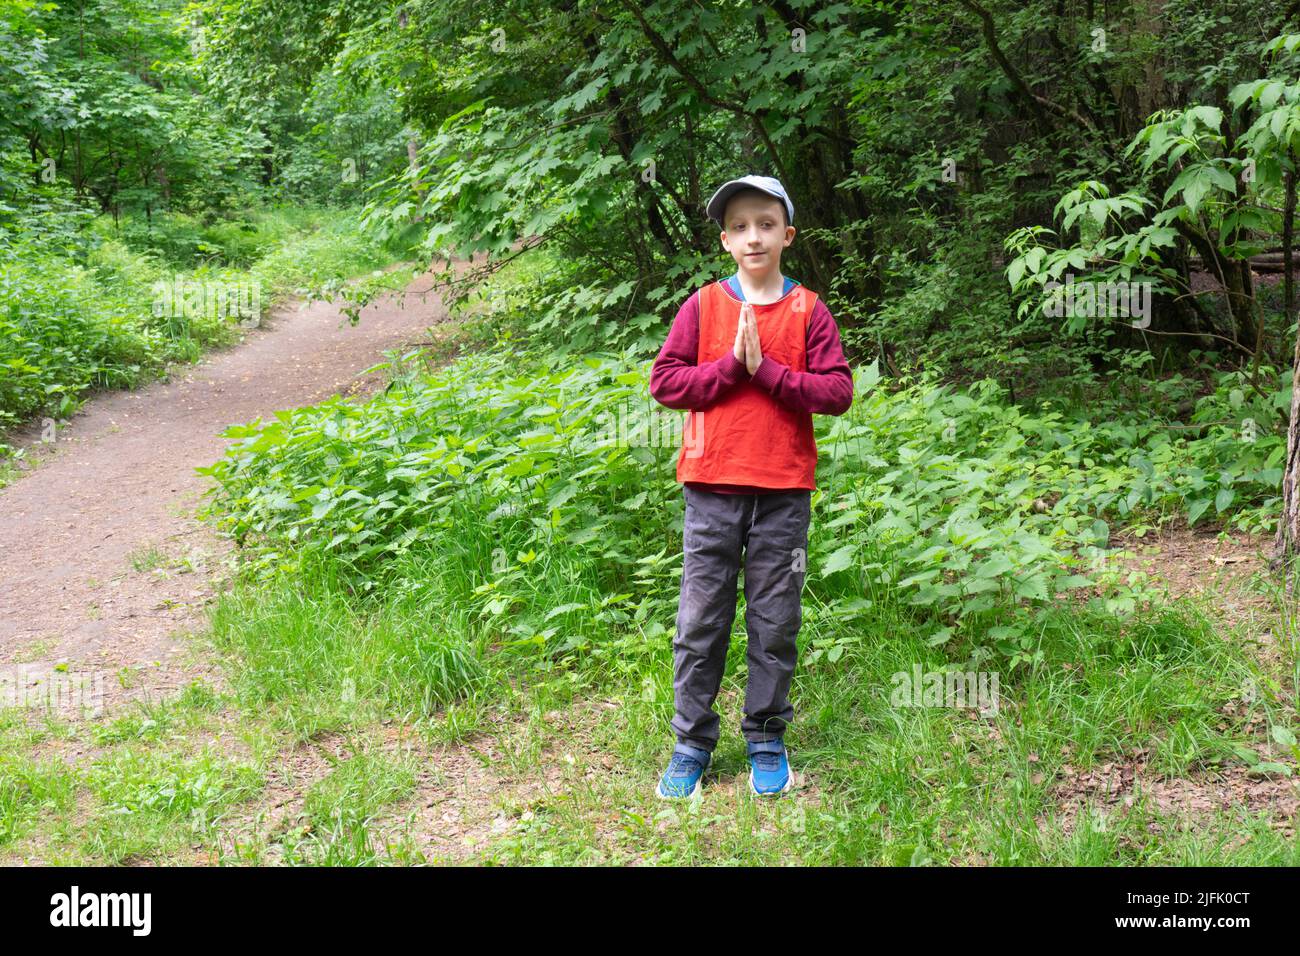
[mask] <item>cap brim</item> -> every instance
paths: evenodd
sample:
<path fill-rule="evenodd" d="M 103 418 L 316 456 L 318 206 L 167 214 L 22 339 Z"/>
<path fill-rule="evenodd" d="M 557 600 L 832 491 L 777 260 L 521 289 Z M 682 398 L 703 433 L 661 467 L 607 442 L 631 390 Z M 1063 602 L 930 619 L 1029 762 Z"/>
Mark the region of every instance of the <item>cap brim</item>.
<path fill-rule="evenodd" d="M 733 181 L 725 184 L 716 191 L 706 206 L 706 215 L 721 226 L 727 201 L 734 194 L 744 188 L 754 188 L 747 184 Z"/>

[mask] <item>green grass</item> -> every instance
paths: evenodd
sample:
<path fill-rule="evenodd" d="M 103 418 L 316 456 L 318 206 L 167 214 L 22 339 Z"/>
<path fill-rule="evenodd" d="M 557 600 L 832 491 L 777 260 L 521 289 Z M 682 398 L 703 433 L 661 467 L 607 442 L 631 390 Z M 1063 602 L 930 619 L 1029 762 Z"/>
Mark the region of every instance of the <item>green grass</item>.
<path fill-rule="evenodd" d="M 138 572 L 148 571 L 164 566 L 167 561 L 167 556 L 154 546 L 146 548 L 141 548 L 129 553 L 128 559 L 133 569 Z"/>
<path fill-rule="evenodd" d="M 1243 716 L 1221 732 L 1217 706 L 1239 697 L 1245 656 L 1191 608 L 1181 608 L 1132 624 L 1124 634 L 1113 618 L 1063 615 L 1054 633 L 1044 634 L 1055 659 L 1003 688 L 1003 707 L 992 721 L 947 708 L 902 708 L 889 705 L 890 675 L 915 663 L 940 664 L 932 648 L 888 626 L 867 634 L 863 652 L 844 656 L 836 667 L 801 668 L 794 685 L 796 723 L 787 736 L 796 769 L 819 796 L 819 807 L 805 806 L 803 795 L 759 805 L 744 795 L 745 759 L 737 728 L 743 688 L 743 641 L 734 641 L 724 688 L 724 737 L 715 756 L 715 769 L 698 807 L 664 807 L 649 792 L 670 747 L 671 694 L 621 696 L 620 707 L 589 728 L 588 754 L 613 753 L 621 770 L 558 789 L 540 812 L 484 852 L 481 859 L 502 862 L 608 862 L 803 864 L 977 863 L 1003 865 L 1162 863 L 1184 865 L 1208 858 L 1231 863 L 1295 864 L 1300 847 L 1259 822 L 1223 812 L 1202 824 L 1157 815 L 1141 802 L 1105 830 L 1085 825 L 1065 834 L 1049 794 L 1056 773 L 1067 761 L 1084 771 L 1146 747 L 1154 754 L 1148 765 L 1153 774 L 1204 776 L 1231 759 L 1232 744 L 1250 741 Z M 595 840 L 593 821 L 608 820 L 610 807 L 619 809 L 611 838 Z M 618 693 L 619 687 L 603 686 L 594 693 Z M 1146 825 L 1162 821 L 1158 837 Z"/>
<path fill-rule="evenodd" d="M 20 754 L 9 753 L 0 757 L 0 848 L 22 835 L 32 826 L 40 813 L 65 812 L 71 807 L 76 782 L 66 768 L 54 761 L 32 759 Z"/>
<path fill-rule="evenodd" d="M 193 843 L 211 836 L 224 811 L 259 792 L 265 755 L 253 747 L 252 756 L 232 757 L 217 733 L 223 702 L 209 687 L 194 683 L 167 701 L 138 703 L 122 714 L 83 721 L 64 720 L 57 714 L 11 707 L 0 711 L 0 849 L 25 859 L 24 846 L 53 863 L 117 864 L 142 861 L 184 862 Z"/>
<path fill-rule="evenodd" d="M 1294 721 L 1287 684 L 1296 661 L 1294 634 L 1277 644 L 1282 656 L 1262 671 L 1251 643 L 1184 600 L 1126 620 L 1080 609 L 1061 609 L 1038 636 L 1043 660 L 1002 677 L 998 713 L 891 704 L 892 674 L 947 665 L 943 652 L 908 630 L 906 609 L 889 606 L 854 627 L 856 639 L 836 661 L 801 662 L 792 691 L 796 720 L 786 737 L 802 787 L 779 801 L 756 801 L 745 793 L 747 766 L 738 729 L 744 685 L 743 616 L 739 617 L 719 704 L 724 733 L 700 801 L 664 804 L 651 793 L 672 742 L 670 634 L 618 652 L 619 665 L 535 667 L 438 603 L 438 590 L 362 598 L 322 567 L 296 578 L 238 583 L 214 607 L 211 641 L 221 658 L 231 690 L 223 696 L 198 683 L 173 700 L 79 725 L 54 722 L 41 729 L 10 714 L 0 738 L 0 816 L 11 856 L 35 846 L 53 862 L 173 862 L 204 854 L 223 862 L 362 865 L 441 861 L 421 848 L 417 770 L 423 748 L 472 746 L 493 785 L 476 794 L 472 818 L 505 820 L 466 858 L 473 863 L 680 864 L 1296 865 L 1300 845 L 1243 808 L 1193 817 L 1160 811 L 1140 795 L 1125 808 L 1084 807 L 1068 824 L 1055 805 L 1053 784 L 1066 765 L 1082 773 L 1146 750 L 1146 775 L 1212 782 L 1217 772 L 1244 766 L 1241 749 L 1252 746 L 1295 773 L 1296 760 L 1269 741 L 1269 727 Z M 246 827 L 264 787 L 274 778 L 299 788 L 300 810 L 279 830 Z M 341 735 L 342 750 L 316 747 L 330 765 L 314 784 L 301 784 L 285 764 L 292 753 L 329 735 Z M 99 748 L 83 765 L 64 768 L 51 755 L 28 756 L 71 739 Z M 385 744 L 390 726 L 408 727 L 423 743 L 414 752 Z M 1242 691 L 1253 680 L 1267 691 L 1249 702 Z M 1256 780 L 1285 780 L 1284 771 L 1261 771 Z M 1251 626 L 1286 631 L 1268 617 Z"/>
<path fill-rule="evenodd" d="M 225 757 L 218 746 L 209 746 L 194 754 L 165 748 L 155 749 L 144 746 L 126 746 L 112 751 L 93 763 L 85 776 L 86 785 L 96 806 L 95 814 L 79 844 L 86 858 L 115 865 L 140 859 L 168 860 L 177 857 L 187 845 L 210 834 L 226 808 L 258 793 L 264 784 L 259 768 Z"/>
<path fill-rule="evenodd" d="M 299 831 L 291 831 L 284 840 L 285 862 L 295 864 L 338 865 L 368 865 L 382 861 L 371 832 L 371 825 L 381 810 L 409 795 L 415 787 L 414 765 L 410 759 L 397 760 L 362 751 L 337 762 L 327 777 L 310 788 L 304 798 L 306 825 Z"/>
<path fill-rule="evenodd" d="M 471 640 L 466 619 L 415 592 L 398 598 L 377 614 L 348 599 L 348 588 L 331 568 L 317 564 L 308 565 L 299 579 L 281 578 L 265 587 L 245 587 L 223 596 L 213 610 L 212 642 L 225 659 L 240 706 L 261 711 L 299 740 L 383 716 L 412 720 L 436 713 L 441 707 L 491 684 L 482 642 Z"/>

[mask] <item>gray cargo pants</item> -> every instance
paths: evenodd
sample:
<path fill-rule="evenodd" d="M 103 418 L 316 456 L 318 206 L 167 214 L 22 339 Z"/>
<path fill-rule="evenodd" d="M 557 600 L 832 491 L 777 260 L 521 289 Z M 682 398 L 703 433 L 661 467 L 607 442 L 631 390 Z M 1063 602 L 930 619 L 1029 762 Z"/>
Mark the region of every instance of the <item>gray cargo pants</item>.
<path fill-rule="evenodd" d="M 806 490 L 763 494 L 722 494 L 682 486 L 686 505 L 683 538 L 683 571 L 676 633 L 673 641 L 675 714 L 671 724 L 679 743 L 712 753 L 718 741 L 720 718 L 712 709 L 721 684 L 736 608 L 737 580 L 744 549 L 748 676 L 741 731 L 748 742 L 779 739 L 794 715 L 788 696 L 797 656 L 796 639 L 801 623 L 801 595 L 805 574 L 811 492 Z"/>

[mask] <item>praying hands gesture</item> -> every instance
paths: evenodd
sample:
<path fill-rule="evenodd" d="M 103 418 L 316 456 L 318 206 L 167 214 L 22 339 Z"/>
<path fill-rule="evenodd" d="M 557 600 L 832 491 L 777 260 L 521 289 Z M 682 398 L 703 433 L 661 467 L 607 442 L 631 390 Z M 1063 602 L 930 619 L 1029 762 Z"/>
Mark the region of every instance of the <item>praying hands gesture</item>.
<path fill-rule="evenodd" d="M 756 320 L 752 304 L 745 301 L 741 306 L 733 352 L 736 359 L 745 364 L 748 372 L 751 376 L 756 372 L 762 361 L 762 357 Z"/>

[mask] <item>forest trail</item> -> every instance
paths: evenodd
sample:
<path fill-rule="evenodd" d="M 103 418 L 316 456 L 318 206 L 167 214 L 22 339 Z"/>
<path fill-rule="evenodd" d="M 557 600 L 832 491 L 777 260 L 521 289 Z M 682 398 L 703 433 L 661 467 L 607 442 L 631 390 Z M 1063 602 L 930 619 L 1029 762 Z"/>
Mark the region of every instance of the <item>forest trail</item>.
<path fill-rule="evenodd" d="M 352 328 L 336 303 L 316 302 L 301 311 L 294 300 L 273 311 L 237 345 L 208 353 L 195 365 L 173 365 L 169 382 L 156 381 L 138 390 L 99 393 L 59 433 L 50 451 L 41 448 L 39 421 L 11 440 L 28 449 L 35 466 L 0 491 L 0 668 L 41 675 L 62 664 L 70 674 L 103 675 L 103 708 L 142 694 L 182 686 L 207 667 L 184 659 L 184 632 L 204 626 L 204 607 L 221 586 L 220 566 L 234 546 L 192 515 L 211 480 L 193 471 L 218 459 L 230 440 L 220 436 L 230 424 L 273 419 L 275 411 L 319 402 L 335 394 L 364 399 L 385 383 L 382 371 L 358 378 L 358 373 L 384 360 L 384 351 L 429 342 L 429 329 L 448 320 L 439 295 L 428 292 L 433 278 L 422 274 L 407 286 L 405 295 L 389 294 L 365 307 L 359 324 Z M 116 679 L 123 667 L 147 671 L 123 682 Z M 164 556 L 156 570 L 150 548 Z"/>

